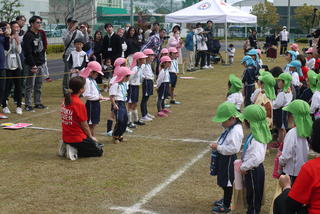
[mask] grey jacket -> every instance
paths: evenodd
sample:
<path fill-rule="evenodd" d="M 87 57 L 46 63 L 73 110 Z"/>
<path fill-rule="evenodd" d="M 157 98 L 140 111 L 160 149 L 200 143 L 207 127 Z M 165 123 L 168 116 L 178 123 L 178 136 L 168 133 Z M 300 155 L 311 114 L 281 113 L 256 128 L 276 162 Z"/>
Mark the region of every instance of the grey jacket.
<path fill-rule="evenodd" d="M 65 48 L 68 45 L 72 38 L 73 34 L 75 31 L 72 31 L 72 32 L 67 29 L 63 32 L 62 37 L 62 38 Z M 76 33 L 75 37 L 73 41 L 80 38 L 81 39 L 86 43 L 89 41 L 89 37 L 88 33 L 84 34 L 79 30 L 76 30 Z M 74 42 L 71 42 L 70 46 L 68 48 L 65 52 L 65 55 L 68 56 L 69 56 L 72 51 L 75 50 Z"/>

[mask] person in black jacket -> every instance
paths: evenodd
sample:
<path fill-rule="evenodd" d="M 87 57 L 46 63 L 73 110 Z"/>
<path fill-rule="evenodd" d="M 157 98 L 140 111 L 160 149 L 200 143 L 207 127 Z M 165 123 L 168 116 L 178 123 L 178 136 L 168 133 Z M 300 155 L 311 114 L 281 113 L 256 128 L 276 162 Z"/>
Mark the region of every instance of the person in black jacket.
<path fill-rule="evenodd" d="M 128 47 L 125 53 L 125 57 L 131 56 L 132 59 L 132 55 L 136 52 L 139 52 L 141 48 L 140 44 L 138 40 L 136 29 L 134 27 L 130 27 L 128 31 L 125 36 L 126 42 Z"/>
<path fill-rule="evenodd" d="M 257 49 L 257 38 L 256 36 L 257 32 L 256 30 L 252 30 L 252 32 L 250 36 L 248 37 L 250 44 L 250 48 L 253 49 Z"/>
<path fill-rule="evenodd" d="M 103 59 L 111 59 L 112 65 L 117 58 L 121 57 L 122 53 L 122 45 L 120 36 L 119 36 L 113 32 L 113 25 L 111 24 L 105 24 L 105 29 L 107 33 L 104 38 L 103 41 Z"/>
<path fill-rule="evenodd" d="M 211 55 L 213 55 L 214 51 L 214 44 L 213 27 L 213 23 L 210 19 L 208 22 L 207 20 L 207 28 L 205 30 L 207 39 L 207 43 L 208 51 L 206 53 L 206 66 L 210 68 L 214 68 L 213 67 L 210 62 Z"/>
<path fill-rule="evenodd" d="M 25 60 L 27 76 L 30 76 L 26 80 L 25 109 L 27 111 L 33 111 L 32 102 L 32 95 L 34 92 L 34 104 L 35 104 L 34 108 L 41 109 L 47 108 L 41 102 L 41 92 L 42 82 L 43 66 L 45 62 L 45 54 L 44 41 L 39 31 L 41 27 L 42 22 L 42 18 L 39 16 L 32 16 L 29 20 L 30 27 L 24 36 L 23 45 Z"/>

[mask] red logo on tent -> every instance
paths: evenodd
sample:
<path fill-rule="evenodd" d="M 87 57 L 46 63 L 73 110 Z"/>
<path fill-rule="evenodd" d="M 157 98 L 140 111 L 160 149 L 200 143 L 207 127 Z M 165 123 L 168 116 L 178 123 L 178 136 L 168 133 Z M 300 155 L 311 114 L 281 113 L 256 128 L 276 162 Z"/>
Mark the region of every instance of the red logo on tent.
<path fill-rule="evenodd" d="M 198 9 L 203 10 L 205 10 L 211 7 L 211 4 L 208 2 L 206 2 L 198 6 Z"/>

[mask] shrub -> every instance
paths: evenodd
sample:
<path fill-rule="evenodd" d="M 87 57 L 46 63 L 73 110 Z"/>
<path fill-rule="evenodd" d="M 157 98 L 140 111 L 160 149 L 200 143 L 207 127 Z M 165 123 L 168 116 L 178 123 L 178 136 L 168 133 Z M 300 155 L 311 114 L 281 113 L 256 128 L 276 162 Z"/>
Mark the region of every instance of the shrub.
<path fill-rule="evenodd" d="M 306 38 L 296 38 L 295 41 L 297 43 L 308 43 L 308 39 Z"/>
<path fill-rule="evenodd" d="M 64 45 L 62 44 L 49 44 L 47 50 L 47 54 L 56 53 L 62 53 L 64 50 Z"/>

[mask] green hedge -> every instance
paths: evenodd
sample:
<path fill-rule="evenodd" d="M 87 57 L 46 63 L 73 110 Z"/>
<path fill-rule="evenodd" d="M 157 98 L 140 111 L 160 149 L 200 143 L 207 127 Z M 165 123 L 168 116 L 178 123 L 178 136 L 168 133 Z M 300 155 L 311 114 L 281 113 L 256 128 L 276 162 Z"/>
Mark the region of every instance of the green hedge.
<path fill-rule="evenodd" d="M 308 43 L 308 39 L 306 38 L 298 38 L 294 40 L 296 41 L 294 42 L 299 43 Z"/>
<path fill-rule="evenodd" d="M 56 53 L 62 53 L 64 50 L 64 45 L 62 44 L 50 44 L 52 45 L 48 45 L 47 52 L 47 54 Z"/>

